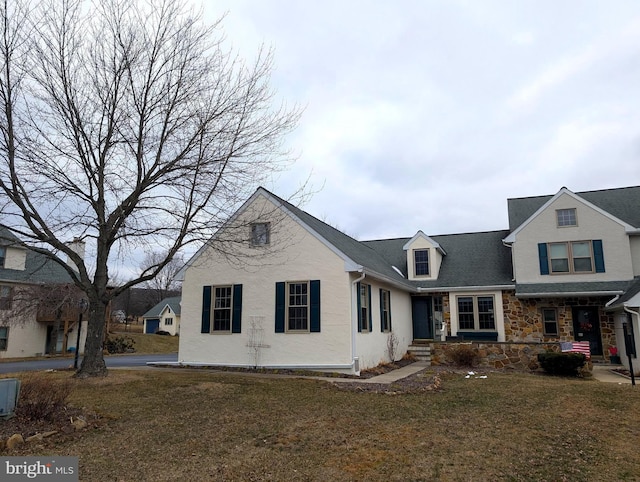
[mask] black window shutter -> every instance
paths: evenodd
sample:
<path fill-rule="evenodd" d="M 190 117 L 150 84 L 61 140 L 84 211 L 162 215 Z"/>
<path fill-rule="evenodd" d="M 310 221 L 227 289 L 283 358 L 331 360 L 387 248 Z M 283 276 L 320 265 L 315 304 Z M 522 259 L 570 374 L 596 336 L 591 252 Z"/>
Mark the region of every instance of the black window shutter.
<path fill-rule="evenodd" d="M 232 333 L 241 333 L 242 302 L 242 284 L 237 284 L 233 286 L 233 301 L 232 324 Z"/>
<path fill-rule="evenodd" d="M 371 293 L 371 285 L 367 285 L 368 289 L 368 328 L 369 332 L 373 332 L 372 325 L 372 313 L 371 298 L 372 300 Z"/>
<path fill-rule="evenodd" d="M 275 333 L 285 333 L 285 282 L 276 282 L 275 313 Z"/>
<path fill-rule="evenodd" d="M 212 286 L 203 286 L 203 297 L 202 314 L 201 329 L 201 333 L 210 333 L 211 307 L 211 298 Z"/>
<path fill-rule="evenodd" d="M 391 291 L 389 291 L 388 294 L 388 327 L 390 331 L 392 330 L 392 326 L 391 303 Z"/>
<path fill-rule="evenodd" d="M 595 269 L 597 273 L 601 273 L 605 272 L 605 268 L 603 250 L 602 240 L 593 240 L 592 243 L 594 258 Z"/>
<path fill-rule="evenodd" d="M 358 332 L 362 332 L 362 327 L 363 323 L 362 319 L 361 300 L 361 284 L 359 281 L 356 286 L 357 292 L 357 310 Z"/>
<path fill-rule="evenodd" d="M 384 291 L 383 289 L 379 289 L 379 294 L 380 320 L 380 324 L 381 332 L 384 332 Z"/>
<path fill-rule="evenodd" d="M 540 273 L 542 275 L 549 275 L 549 268 L 547 248 L 547 243 L 539 243 L 538 246 Z"/>
<path fill-rule="evenodd" d="M 320 280 L 311 280 L 310 283 L 310 332 L 320 332 L 320 288 Z"/>

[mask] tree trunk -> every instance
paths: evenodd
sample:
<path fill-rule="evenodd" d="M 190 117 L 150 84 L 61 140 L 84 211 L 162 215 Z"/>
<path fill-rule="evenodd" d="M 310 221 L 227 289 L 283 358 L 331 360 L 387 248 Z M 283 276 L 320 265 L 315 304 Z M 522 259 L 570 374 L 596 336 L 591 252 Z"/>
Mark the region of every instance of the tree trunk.
<path fill-rule="evenodd" d="M 88 319 L 87 335 L 82 363 L 78 371 L 75 376 L 81 378 L 104 376 L 108 374 L 103 355 L 103 341 L 105 325 L 106 303 L 99 301 L 91 301 L 89 306 Z"/>

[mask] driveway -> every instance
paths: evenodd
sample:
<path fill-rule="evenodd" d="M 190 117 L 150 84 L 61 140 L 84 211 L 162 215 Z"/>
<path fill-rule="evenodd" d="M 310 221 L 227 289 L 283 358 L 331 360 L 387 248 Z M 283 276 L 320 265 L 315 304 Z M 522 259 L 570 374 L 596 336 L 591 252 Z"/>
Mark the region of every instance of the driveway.
<path fill-rule="evenodd" d="M 0 362 L 0 374 L 27 371 L 37 371 L 53 369 L 56 370 L 72 367 L 74 362 L 74 358 L 48 358 L 50 359 L 28 360 L 22 361 Z M 147 362 L 177 362 L 178 358 L 177 352 L 170 354 L 155 354 L 125 355 L 105 356 L 105 361 L 108 368 L 142 367 L 146 366 Z M 82 357 L 80 357 L 79 364 L 82 362 Z"/>

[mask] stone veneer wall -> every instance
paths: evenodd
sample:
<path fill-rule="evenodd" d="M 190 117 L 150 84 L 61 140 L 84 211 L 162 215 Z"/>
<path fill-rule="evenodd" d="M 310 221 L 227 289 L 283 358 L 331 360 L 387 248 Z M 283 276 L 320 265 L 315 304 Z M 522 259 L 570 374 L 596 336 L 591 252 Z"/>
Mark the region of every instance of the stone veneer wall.
<path fill-rule="evenodd" d="M 538 353 L 549 351 L 560 351 L 560 343 L 520 343 L 498 342 L 465 342 L 461 343 L 439 342 L 430 343 L 431 351 L 431 365 L 452 365 L 447 356 L 448 351 L 462 345 L 468 345 L 477 350 L 479 359 L 477 364 L 481 367 L 486 367 L 498 369 L 536 370 L 540 367 L 537 358 Z M 591 371 L 592 365 L 589 361 L 586 368 Z"/>
<path fill-rule="evenodd" d="M 504 291 L 502 296 L 505 325 L 505 338 L 507 342 L 538 343 L 548 343 L 574 340 L 572 310 L 573 306 L 595 306 L 600 308 L 600 323 L 603 354 L 605 358 L 609 359 L 609 347 L 615 346 L 614 318 L 601 310 L 610 298 L 595 297 L 573 298 L 515 298 L 515 291 Z M 543 334 L 543 325 L 541 308 L 556 308 L 558 315 L 558 336 L 547 336 Z"/>

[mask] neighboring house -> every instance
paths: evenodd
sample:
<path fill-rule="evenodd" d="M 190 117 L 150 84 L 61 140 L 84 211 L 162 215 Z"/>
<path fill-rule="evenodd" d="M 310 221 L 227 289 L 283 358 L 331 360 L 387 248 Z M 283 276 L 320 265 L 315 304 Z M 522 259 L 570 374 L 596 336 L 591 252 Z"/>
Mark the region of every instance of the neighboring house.
<path fill-rule="evenodd" d="M 58 264 L 41 254 L 20 246 L 16 237 L 6 229 L 0 228 L 0 358 L 29 357 L 75 350 L 79 323 L 79 310 L 75 307 L 64 306 L 58 314 L 51 304 L 55 296 L 55 286 L 68 285 L 72 282 L 68 273 Z M 80 345 L 82 353 L 86 336 L 86 322 L 81 329 Z M 54 324 L 59 316 L 60 325 L 56 335 Z M 55 347 L 53 351 L 49 350 L 51 346 Z"/>
<path fill-rule="evenodd" d="M 623 325 L 639 337 L 640 277 L 640 187 L 574 193 L 563 187 L 556 195 L 508 200 L 510 230 L 433 236 L 418 231 L 413 237 L 359 242 L 260 187 L 226 224 L 187 264 L 181 273 L 183 321 L 178 358 L 184 364 L 195 364 L 303 368 L 354 373 L 401 356 L 415 343 L 453 339 L 476 340 L 491 343 L 541 346 L 566 341 L 590 341 L 593 355 L 608 357 L 608 348 L 615 345 L 624 350 Z"/>
<path fill-rule="evenodd" d="M 180 331 L 180 320 L 181 308 L 180 306 L 181 296 L 166 298 L 156 305 L 143 315 L 144 327 L 143 332 L 147 334 L 153 334 L 162 331 L 170 333 L 172 335 L 178 335 Z"/>

